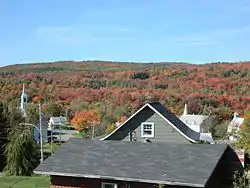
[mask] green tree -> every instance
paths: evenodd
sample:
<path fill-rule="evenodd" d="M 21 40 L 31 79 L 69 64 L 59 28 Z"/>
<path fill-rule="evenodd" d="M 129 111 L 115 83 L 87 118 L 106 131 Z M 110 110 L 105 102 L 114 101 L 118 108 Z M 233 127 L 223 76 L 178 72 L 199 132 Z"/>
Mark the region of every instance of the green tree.
<path fill-rule="evenodd" d="M 242 174 L 238 171 L 235 171 L 233 175 L 233 188 L 246 188 L 248 187 L 246 183 L 247 175 L 247 173 Z"/>
<path fill-rule="evenodd" d="M 229 122 L 225 121 L 226 122 L 223 122 L 219 124 L 216 123 L 216 122 L 212 124 L 209 128 L 209 130 L 212 134 L 212 137 L 217 140 L 220 139 L 225 139 L 227 136 L 227 129 Z"/>
<path fill-rule="evenodd" d="M 11 128 L 17 125 L 23 121 L 23 118 L 20 110 L 16 108 L 9 108 L 6 104 L 6 103 L 0 101 L 0 143 L 5 143 L 7 139 L 9 130 L 11 130 Z"/>
<path fill-rule="evenodd" d="M 8 127 L 8 117 L 7 119 L 8 110 L 7 106 L 2 102 L 0 102 L 0 139 L 1 139 L 7 136 L 6 128 Z"/>
<path fill-rule="evenodd" d="M 39 155 L 37 146 L 35 142 L 34 141 L 32 132 L 30 128 L 19 126 L 12 130 L 9 136 L 9 141 L 5 148 L 4 155 L 5 153 L 6 159 L 6 165 L 4 169 L 7 175 L 16 176 L 28 176 L 32 174 L 34 168 L 38 161 L 38 157 Z"/>
<path fill-rule="evenodd" d="M 30 123 L 35 124 L 39 121 L 39 108 L 38 104 L 30 103 L 29 103 L 26 108 L 26 112 L 27 116 L 26 118 L 26 122 Z"/>
<path fill-rule="evenodd" d="M 65 111 L 63 105 L 59 103 L 53 102 L 49 102 L 51 103 L 46 104 L 44 112 L 46 115 L 53 116 L 63 116 L 65 115 Z"/>
<path fill-rule="evenodd" d="M 240 127 L 242 127 L 238 134 L 238 138 L 235 144 L 235 147 L 239 149 L 244 149 L 249 155 L 250 153 L 250 110 L 249 110 L 247 111 L 246 112 L 244 118 L 245 116 L 245 118 L 242 126 Z"/>

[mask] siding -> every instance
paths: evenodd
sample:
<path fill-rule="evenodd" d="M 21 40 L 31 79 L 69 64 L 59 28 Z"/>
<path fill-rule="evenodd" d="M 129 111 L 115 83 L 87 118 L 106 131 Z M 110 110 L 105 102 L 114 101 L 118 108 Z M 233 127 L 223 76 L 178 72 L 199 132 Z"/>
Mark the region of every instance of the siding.
<path fill-rule="evenodd" d="M 118 184 L 118 188 L 156 188 L 158 187 L 154 184 L 145 183 L 133 182 L 118 181 L 110 180 L 93 179 L 85 178 L 68 177 L 62 176 L 51 176 L 51 183 L 50 188 L 101 188 L 101 184 L 102 182 L 111 183 L 116 183 Z M 165 188 L 186 188 L 188 187 L 178 186 L 165 186 Z"/>
<path fill-rule="evenodd" d="M 141 137 L 141 123 L 144 122 L 153 122 L 154 124 L 154 138 L 149 138 L 152 142 L 157 142 L 176 143 L 190 143 L 190 142 L 169 124 L 156 113 L 149 108 L 146 108 L 140 112 L 143 113 L 137 115 L 133 118 L 134 120 L 127 123 L 127 127 L 129 127 L 136 132 L 136 137 L 137 141 L 144 141 L 148 138 L 143 137 Z M 129 136 L 127 133 L 127 136 L 122 140 L 125 141 L 129 141 Z M 142 118 L 142 114 L 146 114 L 143 116 Z"/>

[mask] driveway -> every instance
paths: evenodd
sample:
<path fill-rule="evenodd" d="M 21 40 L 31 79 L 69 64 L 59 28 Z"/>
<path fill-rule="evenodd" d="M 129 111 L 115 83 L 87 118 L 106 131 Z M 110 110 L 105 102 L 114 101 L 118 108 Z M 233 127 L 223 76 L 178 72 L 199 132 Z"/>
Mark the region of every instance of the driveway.
<path fill-rule="evenodd" d="M 62 130 L 58 129 L 54 129 L 52 130 L 53 132 L 53 136 L 57 137 L 57 138 L 59 141 L 61 136 L 61 141 L 65 141 L 69 140 L 69 138 L 73 137 L 73 134 L 78 132 L 75 130 L 68 130 L 60 129 Z"/>

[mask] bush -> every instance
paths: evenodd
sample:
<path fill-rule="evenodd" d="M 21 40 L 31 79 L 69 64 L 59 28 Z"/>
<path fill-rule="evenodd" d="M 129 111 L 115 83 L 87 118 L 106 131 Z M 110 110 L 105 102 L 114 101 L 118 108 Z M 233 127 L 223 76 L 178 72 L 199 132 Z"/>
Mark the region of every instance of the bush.
<path fill-rule="evenodd" d="M 139 73 L 135 73 L 130 77 L 133 79 L 137 79 L 144 80 L 149 78 L 150 77 L 149 73 L 145 72 L 137 72 Z"/>

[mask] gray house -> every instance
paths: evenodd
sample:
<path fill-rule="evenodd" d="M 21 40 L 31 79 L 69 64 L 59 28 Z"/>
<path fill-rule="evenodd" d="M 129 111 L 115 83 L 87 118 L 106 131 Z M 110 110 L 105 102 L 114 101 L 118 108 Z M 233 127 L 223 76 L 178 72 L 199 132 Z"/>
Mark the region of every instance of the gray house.
<path fill-rule="evenodd" d="M 136 112 L 123 123 L 112 132 L 104 137 L 100 138 L 100 140 L 108 140 L 131 141 L 153 142 L 176 143 L 196 143 L 202 140 L 208 142 L 213 143 L 213 139 L 208 136 L 193 130 L 176 116 L 162 105 L 162 104 L 158 102 L 152 103 L 147 103 Z"/>
<path fill-rule="evenodd" d="M 229 145 L 211 144 L 174 144 L 156 143 L 130 142 L 92 140 L 76 138 L 71 138 L 53 155 L 35 169 L 34 173 L 39 174 L 50 175 L 51 179 L 51 187 L 86 188 L 122 188 L 126 187 L 133 188 L 153 188 L 158 184 L 163 184 L 170 188 L 232 188 L 233 173 L 237 170 L 242 173 L 243 168 L 234 150 Z"/>

